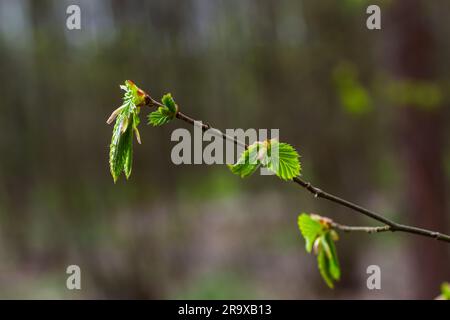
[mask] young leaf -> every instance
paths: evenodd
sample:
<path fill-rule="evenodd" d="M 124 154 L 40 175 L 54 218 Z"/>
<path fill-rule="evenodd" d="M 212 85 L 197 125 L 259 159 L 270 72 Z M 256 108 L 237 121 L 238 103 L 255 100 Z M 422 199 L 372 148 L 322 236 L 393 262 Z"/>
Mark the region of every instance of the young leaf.
<path fill-rule="evenodd" d="M 272 139 L 270 145 L 269 160 L 267 168 L 273 172 L 279 177 L 284 180 L 291 180 L 295 177 L 299 175 L 301 170 L 301 165 L 299 159 L 299 155 L 295 149 L 290 145 L 286 143 L 280 143 L 276 140 Z"/>
<path fill-rule="evenodd" d="M 329 261 L 327 258 L 326 254 L 323 249 L 324 248 L 320 248 L 317 257 L 318 268 L 320 273 L 322 277 L 326 283 L 330 288 L 334 288 L 333 280 L 331 275 L 329 271 Z"/>
<path fill-rule="evenodd" d="M 177 111 L 177 107 L 175 102 L 170 93 L 168 93 L 164 95 L 161 100 L 164 106 L 165 105 L 172 113 L 176 113 Z"/>
<path fill-rule="evenodd" d="M 282 179 L 287 180 L 291 180 L 300 174 L 300 168 L 299 155 L 293 147 L 285 143 L 279 143 L 277 140 L 273 139 L 269 141 L 267 140 L 263 142 L 255 142 L 242 153 L 237 163 L 229 166 L 232 172 L 243 177 L 249 176 L 260 166 L 266 167 Z"/>
<path fill-rule="evenodd" d="M 107 121 L 108 125 L 109 124 L 116 120 L 113 131 L 110 147 L 109 160 L 110 170 L 115 183 L 123 171 L 127 179 L 131 176 L 133 149 L 132 148 L 133 136 L 135 132 L 138 141 L 140 144 L 140 137 L 138 127 L 140 121 L 139 116 L 140 106 L 145 104 L 146 94 L 131 81 L 127 80 L 124 85 L 119 86 L 125 91 L 123 99 L 123 105 L 114 111 Z"/>
<path fill-rule="evenodd" d="M 131 176 L 132 164 L 133 148 L 132 150 L 133 134 L 133 130 L 132 126 L 128 126 L 127 130 L 126 130 L 121 139 L 123 140 L 123 170 L 127 179 Z"/>
<path fill-rule="evenodd" d="M 326 233 L 320 236 L 320 250 L 318 256 L 318 267 L 321 274 L 327 285 L 333 288 L 333 281 L 340 280 L 340 269 L 335 247 L 330 235 L 330 231 L 326 231 Z"/>
<path fill-rule="evenodd" d="M 312 249 L 315 239 L 323 233 L 323 229 L 321 224 L 317 221 L 311 218 L 308 214 L 303 213 L 298 216 L 298 225 L 299 229 L 305 240 L 306 244 L 306 251 L 311 254 Z"/>
<path fill-rule="evenodd" d="M 122 160 L 121 150 L 119 148 L 122 128 L 124 117 L 123 115 L 117 118 L 113 130 L 112 138 L 110 146 L 110 158 L 109 156 L 110 170 L 115 183 L 123 169 Z"/>
<path fill-rule="evenodd" d="M 134 84 L 134 82 L 130 80 L 126 80 L 124 86 L 119 86 L 128 93 L 132 101 L 135 106 L 141 106 L 145 104 L 145 97 L 147 96 L 145 92 Z"/>
<path fill-rule="evenodd" d="M 148 119 L 148 123 L 154 126 L 161 126 L 169 122 L 174 118 L 175 114 L 170 111 L 167 107 L 159 107 L 157 110 L 149 114 Z"/>
<path fill-rule="evenodd" d="M 123 170 L 128 178 L 131 174 L 132 152 L 132 147 L 133 131 L 130 125 L 123 131 L 127 122 L 127 118 L 126 114 L 122 114 L 117 118 L 115 126 L 114 126 L 112 139 L 110 147 L 110 170 L 115 183 Z"/>
<path fill-rule="evenodd" d="M 334 242 L 338 237 L 335 230 L 331 229 L 329 219 L 327 218 L 312 214 L 310 215 L 303 213 L 298 216 L 298 226 L 306 242 L 306 250 L 310 253 L 314 246 L 314 252 L 317 256 L 318 268 L 321 275 L 324 280 L 331 289 L 334 285 L 333 282 L 339 280 L 341 273 L 336 248 Z"/>
<path fill-rule="evenodd" d="M 259 142 L 255 142 L 246 149 L 241 155 L 239 159 L 236 164 L 232 165 L 228 165 L 232 173 L 238 175 L 242 178 L 246 177 L 254 173 L 260 166 L 263 159 L 267 153 L 267 146 L 263 143 Z"/>
<path fill-rule="evenodd" d="M 320 246 L 318 257 L 318 267 L 321 274 L 327 285 L 333 288 L 333 281 L 340 280 L 340 271 L 339 264 L 337 259 L 336 250 L 333 242 L 330 236 L 330 232 L 328 230 L 326 233 L 320 236 Z"/>
<path fill-rule="evenodd" d="M 325 235 L 325 239 L 329 247 L 330 252 L 330 256 L 329 261 L 330 259 L 330 273 L 335 280 L 339 280 L 341 274 L 339 262 L 336 249 L 334 242 L 333 237 L 331 233 L 332 231 L 335 232 L 334 230 L 329 230 Z"/>
<path fill-rule="evenodd" d="M 170 93 L 163 95 L 161 101 L 164 106 L 159 107 L 157 110 L 149 114 L 148 119 L 148 123 L 154 126 L 160 126 L 165 124 L 171 121 L 176 115 L 178 111 L 178 108 L 175 102 Z"/>

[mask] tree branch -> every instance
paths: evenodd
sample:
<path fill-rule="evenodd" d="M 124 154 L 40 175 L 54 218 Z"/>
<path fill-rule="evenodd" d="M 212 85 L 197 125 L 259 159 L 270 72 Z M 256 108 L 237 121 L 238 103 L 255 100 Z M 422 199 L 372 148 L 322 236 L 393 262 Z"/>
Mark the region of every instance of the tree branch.
<path fill-rule="evenodd" d="M 397 223 L 375 212 L 356 204 L 326 192 L 314 186 L 309 182 L 305 181 L 299 177 L 295 177 L 292 181 L 307 190 L 315 196 L 313 197 L 326 199 L 332 202 L 348 208 L 354 211 L 369 217 L 384 224 L 384 226 L 378 227 L 357 227 L 341 225 L 333 222 L 333 225 L 336 229 L 348 232 L 355 231 L 362 231 L 370 233 L 373 233 L 389 231 L 393 232 L 397 231 L 402 232 L 419 235 L 450 243 L 450 236 L 442 233 L 407 225 Z M 203 131 L 210 130 L 213 134 L 226 140 L 234 142 L 237 145 L 248 148 L 248 144 L 240 141 L 235 137 L 232 137 L 209 125 L 194 119 L 178 111 L 175 117 L 194 126 L 200 126 Z M 146 105 L 153 107 L 163 107 L 163 105 L 149 96 L 146 97 Z"/>

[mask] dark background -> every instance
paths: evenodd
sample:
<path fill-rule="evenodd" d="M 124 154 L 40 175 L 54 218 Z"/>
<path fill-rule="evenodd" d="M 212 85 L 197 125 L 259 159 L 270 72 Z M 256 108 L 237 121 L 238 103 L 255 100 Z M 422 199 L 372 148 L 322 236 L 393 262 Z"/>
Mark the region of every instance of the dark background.
<path fill-rule="evenodd" d="M 449 233 L 448 186 L 450 175 L 449 107 L 450 1 L 281 0 L 97 1 L 54 1 L 0 0 L 0 298 L 248 298 L 280 299 L 323 298 L 432 298 L 438 295 L 440 283 L 450 278 L 449 245 L 408 234 L 342 234 L 337 244 L 343 272 L 336 289 L 329 291 L 320 277 L 314 257 L 307 254 L 295 219 L 300 212 L 315 212 L 352 225 L 373 225 L 373 221 L 323 200 L 318 200 L 297 186 L 257 174 L 245 180 L 232 175 L 225 166 L 189 165 L 175 166 L 170 159 L 170 133 L 184 123 L 175 122 L 159 129 L 141 124 L 142 145 L 135 144 L 133 173 L 129 182 L 122 179 L 114 186 L 108 167 L 108 150 L 112 128 L 104 122 L 121 101 L 120 83 L 129 78 L 156 98 L 170 91 L 186 113 L 220 128 L 280 128 L 280 139 L 294 145 L 302 155 L 303 177 L 325 190 L 374 209 L 394 220 Z M 66 290 L 66 266 L 77 263 L 82 269 L 82 291 Z M 373 264 L 381 266 L 382 290 L 369 291 L 366 286 L 366 267 Z M 366 29 L 367 5 L 378 4 L 382 12 L 382 31 Z M 77 3 L 81 9 L 81 30 L 66 30 L 66 7 Z"/>

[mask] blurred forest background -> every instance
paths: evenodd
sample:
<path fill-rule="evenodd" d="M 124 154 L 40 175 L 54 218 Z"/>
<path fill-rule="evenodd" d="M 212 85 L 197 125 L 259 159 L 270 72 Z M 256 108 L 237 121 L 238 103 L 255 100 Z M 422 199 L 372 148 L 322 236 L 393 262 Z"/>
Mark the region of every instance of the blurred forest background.
<path fill-rule="evenodd" d="M 254 175 L 244 181 L 228 172 L 226 166 L 188 165 L 174 166 L 170 160 L 172 129 L 186 125 L 178 121 L 158 129 L 141 124 L 142 145 L 135 145 L 133 174 L 129 182 L 121 178 L 115 186 L 108 168 L 108 150 L 112 129 L 104 121 L 121 102 L 120 84 L 130 78 L 156 98 L 170 91 L 187 113 L 220 128 L 280 128 L 280 139 L 294 145 L 302 155 L 303 177 L 325 190 L 361 204 L 398 221 L 450 233 L 449 217 L 450 141 L 449 111 L 450 97 L 450 1 L 393 0 L 389 1 L 342 0 L 298 1 L 293 0 L 73 1 L 0 0 L 0 298 L 237 298 L 304 299 L 323 298 L 433 298 L 438 295 L 440 282 L 450 279 L 449 245 L 407 234 L 342 234 L 337 244 L 344 276 L 335 290 L 329 290 L 320 277 L 314 257 L 307 254 L 295 220 L 300 212 L 315 212 L 352 225 L 373 225 L 373 221 L 323 200 L 317 200 L 300 188 L 267 176 Z M 77 263 L 82 269 L 82 291 L 66 290 L 66 266 Z M 368 4 L 379 4 L 382 12 L 382 30 L 369 31 L 366 26 Z M 366 268 L 373 264 L 381 266 L 382 290 L 369 291 L 366 286 Z M 81 30 L 66 29 L 66 7 L 74 3 L 81 7 Z"/>

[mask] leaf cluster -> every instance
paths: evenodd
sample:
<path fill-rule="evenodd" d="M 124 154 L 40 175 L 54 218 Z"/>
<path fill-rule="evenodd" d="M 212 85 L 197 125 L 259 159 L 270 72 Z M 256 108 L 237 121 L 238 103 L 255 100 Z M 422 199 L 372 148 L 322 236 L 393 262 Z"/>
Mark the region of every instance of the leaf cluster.
<path fill-rule="evenodd" d="M 135 134 L 137 141 L 141 143 L 138 127 L 140 120 L 139 115 L 140 107 L 150 103 L 147 99 L 151 99 L 145 92 L 140 89 L 131 81 L 127 80 L 124 85 L 120 86 L 125 92 L 122 105 L 113 112 L 107 122 L 109 124 L 115 120 L 110 147 L 109 161 L 111 173 L 115 183 L 122 172 L 129 178 L 131 174 L 133 153 L 133 138 Z M 235 164 L 229 166 L 231 172 L 243 178 L 252 175 L 258 168 L 263 167 L 277 175 L 280 179 L 288 181 L 300 175 L 301 171 L 300 157 L 297 151 L 290 145 L 286 143 L 281 143 L 276 139 L 257 141 L 244 150 Z M 337 240 L 337 234 L 331 227 L 328 219 L 315 215 L 303 214 L 298 217 L 298 226 L 306 242 L 306 249 L 310 254 L 313 250 L 317 256 L 318 270 L 329 287 L 333 288 L 334 284 L 340 277 L 340 268 L 334 242 Z M 162 96 L 161 103 L 157 110 L 148 114 L 148 123 L 154 126 L 162 126 L 175 118 L 178 112 L 178 107 L 170 93 Z"/>
<path fill-rule="evenodd" d="M 303 213 L 298 216 L 298 227 L 306 242 L 306 251 L 310 253 L 313 251 L 317 256 L 317 261 L 319 272 L 326 283 L 330 288 L 334 288 L 334 281 L 340 280 L 340 266 L 334 241 L 338 240 L 338 236 L 335 230 L 332 229 L 329 222 L 329 219 L 321 217 L 317 215 L 310 215 Z"/>
<path fill-rule="evenodd" d="M 125 91 L 123 99 L 123 104 L 113 112 L 107 121 L 109 125 L 115 120 L 110 146 L 109 161 L 111 174 L 115 183 L 123 171 L 127 179 L 131 176 L 132 164 L 133 151 L 132 147 L 133 143 L 133 136 L 136 135 L 137 142 L 141 144 L 140 134 L 138 130 L 138 126 L 140 122 L 139 114 L 140 110 L 140 106 L 144 105 L 146 96 L 145 92 L 140 89 L 131 81 L 127 80 L 124 85 L 121 85 L 120 88 Z"/>
<path fill-rule="evenodd" d="M 164 106 L 161 106 L 155 111 L 149 114 L 148 119 L 148 123 L 154 126 L 161 126 L 171 121 L 176 115 L 178 111 L 178 107 L 175 102 L 170 93 L 163 95 L 161 101 Z"/>
<path fill-rule="evenodd" d="M 290 145 L 286 143 L 281 143 L 275 139 L 262 141 L 258 141 L 249 146 L 240 156 L 239 160 L 234 164 L 229 166 L 231 172 L 243 178 L 251 175 L 261 166 L 266 168 L 276 174 L 280 178 L 284 180 L 291 180 L 300 174 L 301 166 L 299 159 L 299 155 L 295 149 Z"/>

